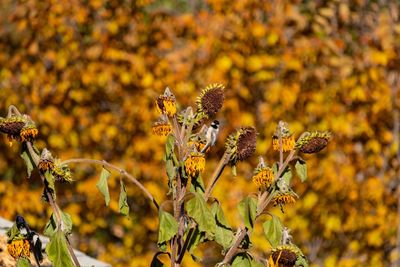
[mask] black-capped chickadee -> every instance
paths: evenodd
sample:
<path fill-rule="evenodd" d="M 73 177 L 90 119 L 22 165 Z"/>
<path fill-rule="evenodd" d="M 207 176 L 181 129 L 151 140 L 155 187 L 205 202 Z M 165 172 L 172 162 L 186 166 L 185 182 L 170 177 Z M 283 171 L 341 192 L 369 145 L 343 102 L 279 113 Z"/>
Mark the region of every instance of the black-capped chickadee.
<path fill-rule="evenodd" d="M 216 142 L 219 131 L 219 122 L 218 120 L 214 120 L 208 128 L 206 134 L 206 140 L 207 142 L 203 149 L 202 148 L 201 153 L 204 153 L 207 149 L 208 147 L 213 146 Z"/>
<path fill-rule="evenodd" d="M 40 239 L 38 234 L 30 229 L 27 222 L 25 220 L 22 216 L 18 215 L 16 217 L 16 225 L 22 235 L 24 235 L 30 244 L 30 248 L 32 251 L 36 260 L 38 266 L 40 266 L 40 262 L 43 260 L 42 247 L 42 243 Z"/>

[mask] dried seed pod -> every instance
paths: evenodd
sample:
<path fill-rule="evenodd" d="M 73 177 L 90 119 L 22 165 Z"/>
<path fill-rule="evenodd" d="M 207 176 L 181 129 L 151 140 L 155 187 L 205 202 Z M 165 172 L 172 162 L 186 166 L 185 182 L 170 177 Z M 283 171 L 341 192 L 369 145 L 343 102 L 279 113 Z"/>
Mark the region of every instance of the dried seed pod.
<path fill-rule="evenodd" d="M 234 166 L 238 160 L 242 161 L 246 159 L 252 155 L 255 151 L 256 147 L 256 141 L 257 133 L 254 127 L 246 127 L 245 128 L 241 128 L 229 136 L 225 144 L 227 151 L 230 156 L 230 161 Z"/>
<path fill-rule="evenodd" d="M 291 245 L 283 245 L 273 249 L 270 258 L 270 262 L 272 259 L 274 266 L 291 267 L 295 266 L 298 257 L 297 253 L 298 249 L 295 247 Z"/>
<path fill-rule="evenodd" d="M 198 110 L 210 117 L 214 116 L 222 107 L 224 100 L 224 85 L 216 83 L 217 84 L 212 84 L 207 86 L 201 93 L 199 97 L 198 97 L 196 101 L 198 108 Z"/>
<path fill-rule="evenodd" d="M 308 133 L 308 132 L 302 135 L 296 143 L 296 148 L 298 148 L 302 153 L 306 153 L 310 154 L 319 152 L 327 146 L 328 142 L 331 137 L 331 133 L 327 132 L 319 132 L 315 131 L 315 132 Z"/>

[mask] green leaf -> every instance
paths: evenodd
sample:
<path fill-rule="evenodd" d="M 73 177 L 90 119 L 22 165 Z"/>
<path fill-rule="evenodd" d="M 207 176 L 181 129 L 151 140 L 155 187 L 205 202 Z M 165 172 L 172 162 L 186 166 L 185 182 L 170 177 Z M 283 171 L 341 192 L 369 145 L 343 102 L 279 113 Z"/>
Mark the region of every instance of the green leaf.
<path fill-rule="evenodd" d="M 165 252 L 157 252 L 154 256 L 151 263 L 150 267 L 163 267 L 165 266 L 164 263 L 161 262 L 158 258 L 159 255 L 162 254 L 169 254 Z"/>
<path fill-rule="evenodd" d="M 225 218 L 223 211 L 221 207 L 218 203 L 214 203 L 211 208 L 211 210 L 214 216 L 216 222 L 215 241 L 219 244 L 225 249 L 229 248 L 232 243 L 234 238 L 234 234 L 231 227 L 228 224 Z"/>
<path fill-rule="evenodd" d="M 172 159 L 174 151 L 175 138 L 174 137 L 171 133 L 170 135 L 168 135 L 166 142 L 166 159 Z"/>
<path fill-rule="evenodd" d="M 211 236 L 215 234 L 216 226 L 215 221 L 213 215 L 209 209 L 206 202 L 202 196 L 198 193 L 194 193 L 195 197 L 191 199 L 187 202 L 187 209 L 188 215 L 194 219 L 198 225 L 201 232 L 205 232 L 209 235 Z"/>
<path fill-rule="evenodd" d="M 240 216 L 241 216 L 244 221 L 245 226 L 249 229 L 252 230 L 254 226 L 254 222 L 256 214 L 257 202 L 254 198 L 248 196 L 241 201 L 238 206 Z"/>
<path fill-rule="evenodd" d="M 44 175 L 45 179 L 47 181 L 47 185 L 49 189 L 50 188 L 54 193 L 55 191 L 55 179 L 51 172 L 50 171 L 46 171 Z"/>
<path fill-rule="evenodd" d="M 169 179 L 169 181 L 171 181 L 175 178 L 176 174 L 176 169 L 173 163 L 173 160 L 171 159 L 167 159 L 166 162 L 166 169 L 167 175 Z"/>
<path fill-rule="evenodd" d="M 106 169 L 103 167 L 102 171 L 100 175 L 100 178 L 96 185 L 96 186 L 102 194 L 104 196 L 105 200 L 106 206 L 108 206 L 110 201 L 110 198 L 108 186 L 108 179 L 110 175 L 110 172 Z"/>
<path fill-rule="evenodd" d="M 50 242 L 47 244 L 46 249 L 46 253 L 48 257 L 52 263 L 54 267 L 74 267 L 74 265 L 71 259 L 68 249 L 66 237 L 62 231 L 58 231 L 54 233 L 54 235 L 50 238 Z"/>
<path fill-rule="evenodd" d="M 295 265 L 296 267 L 300 266 L 305 267 L 309 267 L 308 261 L 307 261 L 305 257 L 298 257 L 295 263 Z"/>
<path fill-rule="evenodd" d="M 160 247 L 163 248 L 163 243 L 164 243 L 172 238 L 177 234 L 178 230 L 178 224 L 174 217 L 171 214 L 160 209 L 159 214 L 159 227 L 158 238 L 158 242 L 157 242 Z"/>
<path fill-rule="evenodd" d="M 24 144 L 22 148 L 21 154 L 20 155 L 21 157 L 25 162 L 27 169 L 27 173 L 29 179 L 34 168 L 35 164 L 27 149 L 26 145 Z"/>
<path fill-rule="evenodd" d="M 196 178 L 192 178 L 191 184 L 190 187 L 190 192 L 195 193 L 200 193 L 198 194 L 204 195 L 205 189 L 203 180 L 201 174 L 199 174 Z"/>
<path fill-rule="evenodd" d="M 24 257 L 20 257 L 17 259 L 16 266 L 17 267 L 29 267 L 31 266 L 30 261 L 30 260 Z"/>
<path fill-rule="evenodd" d="M 54 214 L 52 214 L 50 218 L 45 227 L 44 231 L 44 235 L 50 237 L 58 230 L 57 227 L 57 222 L 56 218 Z M 61 211 L 61 217 L 63 224 L 63 230 L 65 234 L 70 234 L 72 231 L 72 227 L 73 225 L 71 217 L 68 213 L 64 212 Z"/>
<path fill-rule="evenodd" d="M 290 184 L 292 177 L 292 173 L 289 167 L 287 167 L 284 172 L 282 178 L 283 176 L 283 179 L 286 183 L 287 185 L 291 185 Z"/>
<path fill-rule="evenodd" d="M 15 222 L 12 227 L 8 229 L 6 235 L 7 233 L 8 239 L 8 240 L 12 240 L 16 237 L 20 235 L 21 235 L 21 234 Z"/>
<path fill-rule="evenodd" d="M 282 237 L 282 231 L 283 227 L 278 217 L 272 215 L 272 219 L 267 221 L 263 224 L 264 233 L 271 246 L 274 248 L 278 246 L 280 244 Z"/>
<path fill-rule="evenodd" d="M 234 258 L 231 266 L 234 267 L 263 267 L 264 265 L 262 263 L 258 262 L 254 259 L 248 254 L 244 252 L 236 255 Z"/>
<path fill-rule="evenodd" d="M 197 225 L 196 227 L 188 231 L 192 231 L 189 241 L 187 250 L 192 254 L 192 258 L 194 255 L 194 251 L 200 243 L 204 241 L 205 237 L 205 236 L 204 232 L 200 232 L 200 231 Z M 187 239 L 187 236 L 186 237 Z"/>
<path fill-rule="evenodd" d="M 129 206 L 127 202 L 127 197 L 126 190 L 124 184 L 122 180 L 120 180 L 120 186 L 121 184 L 119 199 L 119 212 L 127 216 L 129 215 Z"/>
<path fill-rule="evenodd" d="M 307 166 L 305 161 L 300 159 L 296 162 L 295 166 L 296 172 L 298 175 L 302 183 L 303 182 L 307 180 Z"/>

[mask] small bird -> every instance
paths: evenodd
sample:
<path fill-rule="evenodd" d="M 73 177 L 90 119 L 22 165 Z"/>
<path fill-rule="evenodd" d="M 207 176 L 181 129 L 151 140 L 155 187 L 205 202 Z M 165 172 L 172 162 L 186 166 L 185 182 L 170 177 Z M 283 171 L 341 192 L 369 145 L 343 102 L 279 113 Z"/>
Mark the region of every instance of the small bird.
<path fill-rule="evenodd" d="M 37 265 L 40 266 L 40 262 L 43 260 L 42 247 L 42 243 L 40 239 L 38 234 L 30 229 L 27 222 L 25 220 L 22 216 L 18 215 L 16 217 L 16 225 L 22 235 L 29 241 L 30 247 L 34 255 Z"/>
<path fill-rule="evenodd" d="M 220 124 L 218 120 L 214 120 L 211 124 L 206 133 L 206 140 L 207 142 L 203 149 L 202 148 L 201 153 L 204 153 L 207 149 L 209 147 L 214 145 L 217 139 L 217 138 L 219 131 L 219 124 Z"/>

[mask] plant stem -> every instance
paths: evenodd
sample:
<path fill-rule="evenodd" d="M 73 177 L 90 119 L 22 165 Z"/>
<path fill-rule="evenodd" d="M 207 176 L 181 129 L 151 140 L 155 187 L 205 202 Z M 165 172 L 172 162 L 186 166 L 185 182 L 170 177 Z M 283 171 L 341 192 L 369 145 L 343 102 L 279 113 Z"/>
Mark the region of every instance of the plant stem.
<path fill-rule="evenodd" d="M 230 156 L 226 150 L 224 154 L 221 158 L 216 169 L 214 171 L 210 180 L 210 182 L 205 192 L 205 199 L 206 201 L 209 197 L 214 187 L 222 173 L 226 165 L 228 164 Z"/>
<path fill-rule="evenodd" d="M 118 172 L 123 176 L 127 178 L 141 189 L 145 194 L 152 202 L 156 207 L 159 210 L 159 206 L 157 202 L 150 192 L 146 189 L 144 185 L 142 184 L 135 178 L 124 170 L 104 160 L 89 159 L 81 158 L 72 158 L 74 159 L 69 159 L 61 162 L 63 163 L 60 164 L 80 163 L 84 163 L 100 165 L 104 167 L 105 166 Z"/>
<path fill-rule="evenodd" d="M 242 225 L 238 230 L 237 232 L 235 241 L 226 254 L 222 263 L 226 264 L 230 263 L 232 259 L 237 252 L 238 251 L 238 247 L 247 233 L 247 228 Z M 271 193 L 265 192 L 262 194 L 258 202 L 256 215 L 255 220 L 257 220 L 271 201 L 275 195 L 273 190 Z M 279 178 L 283 171 L 293 158 L 297 151 L 298 150 L 292 150 L 283 163 L 279 165 L 278 171 L 275 175 L 274 180 L 276 180 Z"/>
<path fill-rule="evenodd" d="M 45 187 L 45 191 L 51 207 L 56 217 L 59 229 L 61 229 L 62 231 L 63 224 L 61 216 L 61 212 L 51 193 L 48 190 L 47 186 L 45 182 L 45 177 L 41 174 L 40 176 Z M 31 142 L 26 142 L 26 145 L 31 158 L 36 166 L 37 167 L 39 163 L 40 159 L 40 156 L 36 153 L 34 148 Z M 73 260 L 76 267 L 80 267 L 80 264 L 74 252 L 69 240 L 67 236 L 66 235 L 67 243 L 67 247 L 72 259 Z"/>
<path fill-rule="evenodd" d="M 235 241 L 234 243 L 228 251 L 225 256 L 222 262 L 223 264 L 227 264 L 230 263 L 233 257 L 237 252 L 239 246 L 242 241 L 246 235 L 247 233 L 247 228 L 242 225 L 237 231 L 236 235 L 235 236 Z"/>

